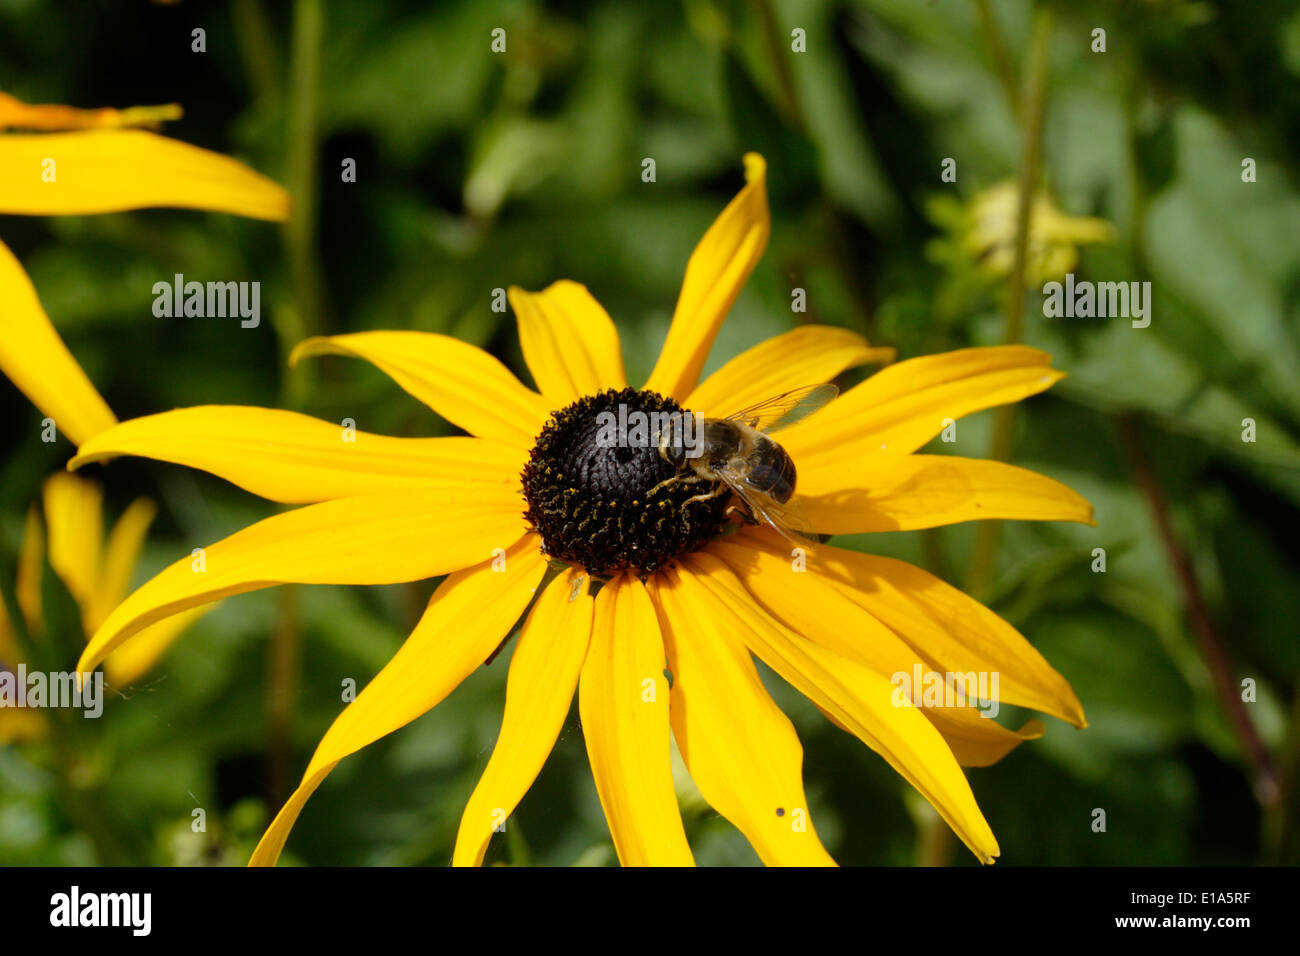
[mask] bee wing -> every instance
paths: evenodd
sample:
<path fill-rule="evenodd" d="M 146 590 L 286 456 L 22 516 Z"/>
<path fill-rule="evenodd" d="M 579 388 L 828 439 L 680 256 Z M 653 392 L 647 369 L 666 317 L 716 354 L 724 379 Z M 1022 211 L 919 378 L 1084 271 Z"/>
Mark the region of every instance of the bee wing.
<path fill-rule="evenodd" d="M 790 425 L 824 406 L 837 396 L 839 391 L 836 385 L 827 383 L 802 387 L 791 390 L 728 415 L 726 419 L 744 422 L 765 431 Z"/>
<path fill-rule="evenodd" d="M 741 501 L 748 509 L 754 518 L 766 524 L 794 544 L 801 547 L 820 544 L 820 540 L 794 501 L 778 504 L 768 495 L 757 491 L 731 469 L 724 467 L 713 472 Z"/>

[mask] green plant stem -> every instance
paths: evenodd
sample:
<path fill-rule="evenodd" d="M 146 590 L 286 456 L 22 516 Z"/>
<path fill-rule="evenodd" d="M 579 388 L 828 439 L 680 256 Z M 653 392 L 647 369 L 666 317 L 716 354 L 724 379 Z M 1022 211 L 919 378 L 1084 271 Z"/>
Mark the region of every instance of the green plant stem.
<path fill-rule="evenodd" d="M 1257 800 L 1266 810 L 1277 801 L 1280 790 L 1277 771 L 1240 695 L 1240 689 L 1233 665 L 1196 579 L 1191 560 L 1173 528 L 1168 502 L 1159 479 L 1148 460 L 1136 421 L 1129 416 L 1118 419 L 1121 439 L 1139 487 L 1154 518 L 1162 545 L 1182 591 L 1184 606 L 1204 660 L 1210 672 L 1220 705 L 1255 773 L 1254 790 Z"/>
<path fill-rule="evenodd" d="M 1020 164 L 1013 266 L 1008 288 L 1003 338 L 1003 344 L 1014 344 L 1020 341 L 1025 298 L 1031 212 L 1041 164 L 1042 136 L 1047 90 L 1052 15 L 1049 6 L 1041 5 L 1036 10 L 1033 34 L 1025 72 L 1022 151 Z M 967 588 L 977 598 L 986 591 L 995 571 L 1001 524 L 995 520 L 980 523 Z M 1013 452 L 1016 404 L 1008 404 L 997 409 L 990 458 L 1006 462 Z"/>
<path fill-rule="evenodd" d="M 292 726 L 297 696 L 301 651 L 298 623 L 298 586 L 284 585 L 279 589 L 277 621 L 269 651 L 268 712 L 268 741 L 266 798 L 271 809 L 280 807 L 289 791 L 290 763 L 292 752 Z"/>
<path fill-rule="evenodd" d="M 1300 730 L 1300 681 L 1293 690 L 1293 702 L 1279 762 L 1279 798 L 1265 817 L 1264 826 L 1265 862 L 1275 865 L 1300 862 L 1300 848 L 1297 844 L 1297 816 L 1300 812 Z"/>
<path fill-rule="evenodd" d="M 304 338 L 321 333 L 326 326 L 323 305 L 321 271 L 317 256 L 320 47 L 323 25 L 321 0 L 295 0 L 290 60 L 286 186 L 293 200 L 292 214 L 283 232 L 292 290 L 292 305 L 275 323 L 284 358 Z M 302 404 L 311 389 L 311 377 L 315 373 L 302 366 L 286 376 L 286 400 L 291 404 Z"/>
<path fill-rule="evenodd" d="M 258 0 L 234 0 L 232 7 L 232 16 L 239 45 L 251 88 L 256 98 L 263 99 L 274 95 L 278 90 L 279 63 L 275 43 L 264 5 Z"/>
<path fill-rule="evenodd" d="M 290 58 L 286 183 L 293 200 L 293 212 L 283 231 L 293 302 L 274 323 L 284 358 L 300 340 L 324 331 L 322 280 L 317 254 L 320 48 L 323 30 L 322 0 L 296 0 L 294 6 Z M 278 808 L 288 792 L 289 766 L 292 755 L 292 730 L 301 661 L 297 588 L 283 585 L 280 592 L 277 621 L 269 651 L 267 697 L 269 731 L 267 755 L 267 798 L 269 807 Z M 316 380 L 314 371 L 304 367 L 286 375 L 283 400 L 290 406 L 304 407 L 308 402 Z"/>
<path fill-rule="evenodd" d="M 778 27 L 771 0 L 759 0 L 754 6 L 768 56 L 776 76 L 781 110 L 785 113 L 787 121 L 801 132 L 805 132 L 806 126 L 799 104 L 785 44 L 786 40 Z"/>
<path fill-rule="evenodd" d="M 927 814 L 919 827 L 918 842 L 916 853 L 916 865 L 928 867 L 942 867 L 950 865 L 955 841 L 949 826 L 936 811 L 926 806 Z"/>
<path fill-rule="evenodd" d="M 1045 113 L 1052 20 L 1050 8 L 1041 4 L 1036 10 L 1033 33 L 1023 75 L 1025 86 L 1020 101 L 1023 107 L 1020 114 L 1023 127 L 1013 265 L 1008 288 L 1003 337 L 1004 344 L 1014 344 L 1020 339 L 1025 295 L 1031 209 L 1041 161 L 1043 117 Z M 980 523 L 966 590 L 977 598 L 985 592 L 993 576 L 999 543 L 999 521 L 987 520 Z M 953 838 L 947 825 L 937 815 L 922 826 L 919 836 L 918 861 L 923 865 L 946 865 L 950 859 Z M 991 453 L 993 460 L 1006 461 L 1012 453 L 1016 405 L 999 407 L 995 424 Z"/>
<path fill-rule="evenodd" d="M 1020 106 L 1017 82 L 1013 66 L 1008 56 L 1001 32 L 988 0 L 974 0 L 980 31 L 988 48 L 998 79 L 1003 88 L 1014 116 L 1019 114 Z"/>

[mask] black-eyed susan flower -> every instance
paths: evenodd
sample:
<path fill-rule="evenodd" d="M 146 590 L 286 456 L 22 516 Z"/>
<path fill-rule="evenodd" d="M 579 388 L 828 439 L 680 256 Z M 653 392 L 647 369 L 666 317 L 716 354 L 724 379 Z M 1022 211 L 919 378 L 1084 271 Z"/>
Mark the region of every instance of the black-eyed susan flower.
<path fill-rule="evenodd" d="M 73 467 L 127 453 L 203 468 L 267 499 L 304 506 L 270 517 L 208 547 L 201 574 L 187 556 L 141 587 L 107 617 L 78 665 L 87 673 L 145 626 L 210 600 L 281 583 L 381 584 L 446 575 L 405 644 L 326 733 L 297 788 L 266 832 L 251 862 L 274 863 L 305 801 L 341 759 L 430 710 L 491 656 L 523 616 L 509 669 L 503 721 L 494 750 L 462 816 L 452 862 L 475 865 L 536 776 L 557 738 L 576 691 L 592 771 L 619 858 L 625 864 L 691 864 L 670 770 L 670 735 L 704 798 L 743 833 L 769 864 L 832 864 L 809 818 L 796 730 L 763 688 L 754 655 L 814 702 L 830 719 L 881 755 L 930 802 L 981 861 L 999 853 L 961 767 L 990 764 L 1042 728 L 1035 720 L 1015 732 L 964 708 L 898 698 L 892 674 L 989 671 L 1000 675 L 1000 699 L 1085 724 L 1072 689 L 1012 627 L 959 591 L 907 563 L 823 545 L 801 554 L 769 527 L 736 529 L 726 497 L 679 480 L 655 444 L 598 442 L 599 415 L 621 403 L 645 412 L 684 409 L 714 417 L 885 356 L 850 331 L 806 326 L 757 345 L 697 382 L 716 333 L 765 246 L 770 229 L 762 158 L 746 156 L 747 184 L 710 228 L 691 256 L 664 349 L 643 388 L 628 387 L 614 322 L 582 285 L 562 280 L 539 293 L 510 290 L 523 352 L 537 389 L 527 388 L 491 355 L 447 336 L 410 332 L 370 332 L 307 340 L 292 358 L 333 352 L 367 359 L 469 436 L 408 440 L 357 433 L 294 412 L 242 407 L 191 407 L 122 423 L 85 444 Z M 988 517 L 1092 521 L 1089 503 L 1050 478 L 1005 464 L 915 453 L 952 418 L 1041 392 L 1061 377 L 1040 350 L 1012 347 L 966 350 L 893 364 L 775 437 L 797 465 L 797 501 L 813 531 L 828 534 L 913 529 Z M 548 560 L 564 567 L 548 582 Z"/>
<path fill-rule="evenodd" d="M 87 110 L 55 105 L 29 105 L 0 92 L 0 214 L 49 215 L 99 214 L 150 207 L 175 207 L 227 212 L 264 220 L 285 220 L 289 213 L 289 197 L 283 188 L 233 159 L 135 127 L 156 125 L 181 116 L 178 105 Z M 0 339 L 0 370 L 76 444 L 116 422 L 114 415 L 69 352 L 41 306 L 37 293 L 15 255 L 0 241 L 0 301 L 6 332 Z"/>
<path fill-rule="evenodd" d="M 44 525 L 34 507 L 27 513 L 20 546 L 15 593 L 28 631 L 38 638 L 43 629 L 40 577 L 47 550 L 50 565 L 76 601 L 85 633 L 91 636 L 130 589 L 156 506 L 146 498 L 135 499 L 123 512 L 105 537 L 101 488 L 91 480 L 59 472 L 46 480 L 43 491 Z M 145 629 L 132 642 L 109 656 L 104 665 L 108 682 L 121 688 L 134 682 L 152 668 L 179 635 L 207 609 L 200 607 L 166 618 Z M 46 727 L 39 712 L 19 707 L 0 707 L 0 743 L 41 735 Z M 0 602 L 0 666 L 13 671 L 24 659 L 4 605 Z"/>

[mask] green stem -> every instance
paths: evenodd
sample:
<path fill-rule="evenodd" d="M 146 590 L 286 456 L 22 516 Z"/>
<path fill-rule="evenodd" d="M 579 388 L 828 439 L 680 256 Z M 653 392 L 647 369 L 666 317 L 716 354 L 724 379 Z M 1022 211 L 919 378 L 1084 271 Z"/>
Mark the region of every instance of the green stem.
<path fill-rule="evenodd" d="M 1005 93 L 1014 116 L 1019 113 L 1020 105 L 1016 77 L 999 28 L 988 0 L 974 0 L 981 33 L 988 47 L 997 77 Z"/>
<path fill-rule="evenodd" d="M 1300 786 L 1300 682 L 1294 689 L 1292 708 L 1278 766 L 1280 796 L 1265 817 L 1264 825 L 1266 862 L 1275 865 L 1294 863 L 1300 858 L 1300 847 L 1297 840 L 1297 816 L 1300 812 L 1300 795 L 1297 791 Z"/>
<path fill-rule="evenodd" d="M 321 273 L 317 257 L 320 50 L 323 20 L 320 0 L 297 0 L 294 7 L 291 48 L 286 184 L 293 201 L 293 212 L 283 232 L 291 280 L 293 305 L 275 324 L 284 357 L 304 338 L 318 334 L 325 328 Z M 300 367 L 286 378 L 286 399 L 291 404 L 302 404 L 310 390 L 307 367 Z"/>
<path fill-rule="evenodd" d="M 274 95 L 278 88 L 279 63 L 272 32 L 263 4 L 257 0 L 234 0 L 232 7 L 234 26 L 251 88 L 256 99 L 264 99 Z"/>
<path fill-rule="evenodd" d="M 317 255 L 320 50 L 323 30 L 322 0 L 296 0 L 294 7 L 290 59 L 286 184 L 293 200 L 293 212 L 283 231 L 292 289 L 292 304 L 279 312 L 275 326 L 284 359 L 300 340 L 319 333 L 325 328 L 321 274 Z M 288 585 L 281 589 L 278 617 L 270 648 L 267 699 L 269 734 L 267 756 L 267 801 L 272 808 L 278 808 L 287 793 L 292 752 L 292 729 L 301 661 L 297 589 Z M 284 404 L 300 407 L 307 405 L 316 380 L 315 373 L 302 366 L 285 376 Z"/>
<path fill-rule="evenodd" d="M 1277 801 L 1280 791 L 1278 774 L 1271 757 L 1242 699 L 1234 666 L 1195 576 L 1191 559 L 1175 531 L 1167 497 L 1156 473 L 1149 462 L 1136 421 L 1128 416 L 1119 420 L 1120 437 L 1139 488 L 1147 502 L 1167 557 L 1182 592 L 1184 606 L 1225 716 L 1255 773 L 1254 790 L 1257 800 L 1266 811 Z"/>
<path fill-rule="evenodd" d="M 1052 19 L 1049 7 L 1041 5 L 1036 9 L 1033 33 L 1025 67 L 1021 117 L 1023 128 L 1013 266 L 1008 289 L 1003 338 L 1004 344 L 1014 344 L 1020 339 L 1025 298 L 1030 216 L 1041 160 L 1043 119 L 1045 111 Z M 999 521 L 987 520 L 980 523 L 966 590 L 977 597 L 985 592 L 993 576 L 999 543 Z M 917 859 L 924 865 L 946 865 L 950 856 L 952 841 L 951 831 L 937 814 L 921 830 Z M 992 441 L 991 458 L 1006 461 L 1012 452 L 1016 405 L 999 407 Z"/>
<path fill-rule="evenodd" d="M 926 815 L 919 825 L 918 842 L 916 853 L 916 865 L 928 867 L 942 867 L 950 865 L 953 847 L 955 842 L 950 827 L 933 808 L 925 806 Z"/>
<path fill-rule="evenodd" d="M 1023 120 L 1024 126 L 1020 166 L 1013 267 L 1008 288 L 1003 338 L 1004 344 L 1015 344 L 1020 340 L 1025 297 L 1031 214 L 1041 161 L 1043 124 L 1046 101 L 1052 16 L 1049 6 L 1041 5 L 1036 10 L 1033 35 L 1026 65 Z M 1000 522 L 986 521 L 980 524 L 966 590 L 977 597 L 986 591 L 995 570 L 999 540 Z M 990 458 L 1000 461 L 1009 460 L 1013 449 L 1017 405 L 1008 403 L 997 410 Z"/>
<path fill-rule="evenodd" d="M 284 584 L 279 591 L 278 620 L 269 649 L 268 716 L 269 733 L 268 738 L 266 799 L 270 808 L 280 808 L 289 791 L 290 765 L 292 754 L 292 725 L 297 695 L 300 664 L 300 641 L 298 625 L 297 586 Z"/>
<path fill-rule="evenodd" d="M 804 131 L 805 125 L 795 88 L 783 35 L 778 27 L 771 0 L 760 0 L 754 6 L 763 37 L 766 51 L 776 77 L 782 109 L 788 121 L 800 131 Z"/>

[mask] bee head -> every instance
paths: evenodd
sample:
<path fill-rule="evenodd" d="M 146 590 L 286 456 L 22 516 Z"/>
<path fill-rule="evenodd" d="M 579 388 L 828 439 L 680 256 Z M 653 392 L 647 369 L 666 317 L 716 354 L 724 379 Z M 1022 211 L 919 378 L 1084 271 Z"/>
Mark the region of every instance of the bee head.
<path fill-rule="evenodd" d="M 687 449 L 682 437 L 678 420 L 675 415 L 659 432 L 657 437 L 659 454 L 678 471 L 683 467 L 686 461 Z"/>

